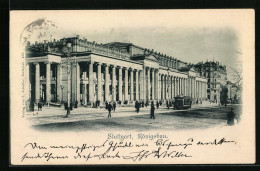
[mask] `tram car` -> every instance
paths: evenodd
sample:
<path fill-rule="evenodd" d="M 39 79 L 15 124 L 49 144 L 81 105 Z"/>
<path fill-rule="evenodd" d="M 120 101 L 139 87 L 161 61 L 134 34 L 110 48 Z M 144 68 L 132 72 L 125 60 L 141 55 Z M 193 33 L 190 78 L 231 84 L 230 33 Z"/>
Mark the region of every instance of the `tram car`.
<path fill-rule="evenodd" d="M 174 105 L 174 109 L 186 109 L 191 108 L 192 100 L 189 96 L 179 96 L 175 97 Z"/>

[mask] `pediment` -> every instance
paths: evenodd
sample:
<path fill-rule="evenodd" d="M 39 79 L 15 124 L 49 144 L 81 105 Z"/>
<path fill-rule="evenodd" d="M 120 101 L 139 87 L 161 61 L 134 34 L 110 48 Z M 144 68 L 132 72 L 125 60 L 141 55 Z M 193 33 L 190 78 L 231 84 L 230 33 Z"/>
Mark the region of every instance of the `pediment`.
<path fill-rule="evenodd" d="M 197 72 L 194 68 L 193 66 L 190 70 L 190 72 Z"/>
<path fill-rule="evenodd" d="M 156 59 L 158 58 L 153 55 L 147 55 L 146 57 L 145 55 L 145 60 L 149 60 L 157 62 L 159 62 L 159 59 Z"/>

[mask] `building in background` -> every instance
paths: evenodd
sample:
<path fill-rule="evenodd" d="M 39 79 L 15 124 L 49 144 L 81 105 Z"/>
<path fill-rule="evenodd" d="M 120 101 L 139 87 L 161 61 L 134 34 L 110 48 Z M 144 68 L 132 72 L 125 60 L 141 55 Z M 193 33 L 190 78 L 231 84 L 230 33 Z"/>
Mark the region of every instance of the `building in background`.
<path fill-rule="evenodd" d="M 208 61 L 204 63 L 202 62 L 197 63 L 199 64 L 194 65 L 195 70 L 197 70 L 200 74 L 200 76 L 207 78 L 207 97 L 211 102 L 222 103 L 227 99 L 228 88 L 227 87 L 227 73 L 226 66 L 224 65 L 218 64 L 220 63 L 216 61 L 212 61 L 208 62 Z"/>
<path fill-rule="evenodd" d="M 61 103 L 69 99 L 73 103 L 77 101 L 79 105 L 92 106 L 98 101 L 102 104 L 106 102 L 115 101 L 126 104 L 141 100 L 145 102 L 156 101 L 165 101 L 174 99 L 174 97 L 182 95 L 190 96 L 195 100 L 202 100 L 207 98 L 207 75 L 198 73 L 193 67 L 189 68 L 187 63 L 162 53 L 152 50 L 140 47 L 130 43 L 115 42 L 106 44 L 99 44 L 89 41 L 85 38 L 81 39 L 77 37 L 64 38 L 58 41 L 54 40 L 49 42 L 40 43 L 36 42 L 32 44 L 28 42 L 26 47 L 25 86 L 26 98 L 31 101 L 36 102 L 41 101 L 45 103 Z M 214 84 L 214 90 L 218 90 Z"/>

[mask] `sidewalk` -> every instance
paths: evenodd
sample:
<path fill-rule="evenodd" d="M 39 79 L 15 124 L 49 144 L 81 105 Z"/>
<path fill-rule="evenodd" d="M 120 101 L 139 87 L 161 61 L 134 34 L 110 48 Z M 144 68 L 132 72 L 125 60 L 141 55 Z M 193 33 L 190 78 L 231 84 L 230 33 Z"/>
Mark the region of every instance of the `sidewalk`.
<path fill-rule="evenodd" d="M 28 112 L 26 116 L 27 118 L 31 123 L 33 125 L 51 124 L 56 123 L 63 123 L 92 120 L 103 119 L 107 119 L 108 113 L 108 111 L 104 108 L 96 109 L 98 108 L 88 108 L 84 107 L 74 108 L 70 113 L 69 117 L 66 118 L 66 109 L 65 111 L 63 107 L 43 107 L 43 110 L 41 111 Z M 112 118 L 109 118 L 110 120 L 114 118 L 119 118 L 135 116 L 139 116 L 143 115 L 148 117 L 149 119 L 150 111 L 150 107 L 145 107 L 140 109 L 139 113 L 136 113 L 136 111 L 134 107 L 117 107 L 115 112 L 113 111 L 111 112 Z M 155 110 L 155 115 L 162 114 L 182 111 L 184 110 L 178 110 L 171 108 L 169 109 L 165 106 L 160 106 L 160 108 Z M 210 104 L 211 105 L 205 104 L 200 104 L 196 105 L 194 105 L 191 109 L 187 109 L 184 111 L 189 110 L 191 110 L 201 108 L 211 108 L 218 107 L 218 106 Z"/>

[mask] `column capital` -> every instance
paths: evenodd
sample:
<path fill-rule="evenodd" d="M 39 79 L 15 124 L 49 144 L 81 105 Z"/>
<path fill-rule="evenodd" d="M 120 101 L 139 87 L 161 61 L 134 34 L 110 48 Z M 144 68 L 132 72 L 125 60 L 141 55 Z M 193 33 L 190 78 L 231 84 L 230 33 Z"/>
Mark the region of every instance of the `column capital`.
<path fill-rule="evenodd" d="M 128 67 L 122 67 L 124 70 L 128 70 Z"/>
<path fill-rule="evenodd" d="M 99 62 L 94 62 L 94 65 L 98 65 L 96 66 L 101 65 L 103 64 Z"/>
<path fill-rule="evenodd" d="M 47 61 L 45 62 L 43 63 L 45 64 L 51 64 L 53 62 Z M 37 61 L 36 63 L 38 63 Z"/>
<path fill-rule="evenodd" d="M 39 64 L 39 62 L 35 62 L 32 64 L 37 65 Z"/>
<path fill-rule="evenodd" d="M 115 65 L 109 65 L 110 68 L 115 68 L 117 66 Z"/>
<path fill-rule="evenodd" d="M 127 69 L 130 71 L 134 71 L 135 70 L 131 67 Z"/>
<path fill-rule="evenodd" d="M 121 66 L 116 66 L 116 68 L 120 69 L 124 68 Z"/>
<path fill-rule="evenodd" d="M 109 67 L 110 65 L 111 64 L 103 63 L 101 64 L 105 67 Z"/>

